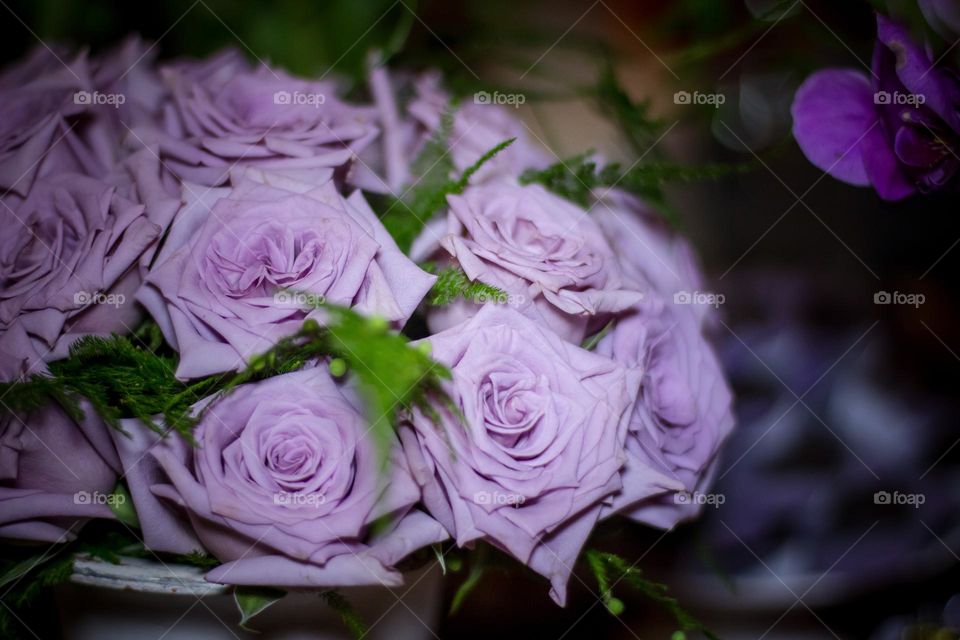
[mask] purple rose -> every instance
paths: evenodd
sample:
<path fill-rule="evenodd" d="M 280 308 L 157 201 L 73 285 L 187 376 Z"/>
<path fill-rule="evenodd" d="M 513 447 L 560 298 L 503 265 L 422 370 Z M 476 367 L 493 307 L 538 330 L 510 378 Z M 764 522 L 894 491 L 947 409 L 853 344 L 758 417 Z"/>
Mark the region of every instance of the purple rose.
<path fill-rule="evenodd" d="M 45 46 L 39 46 L 25 58 L 0 72 L 0 188 L 4 193 L 1 203 L 11 208 L 26 195 L 38 177 L 63 172 L 76 172 L 102 178 L 112 168 L 120 138 L 101 108 L 93 104 L 95 85 L 85 54 L 75 54 L 59 48 L 55 52 Z"/>
<path fill-rule="evenodd" d="M 693 248 L 683 237 L 668 228 L 661 215 L 651 209 L 636 197 L 618 190 L 604 190 L 591 212 L 592 219 L 599 225 L 619 259 L 624 282 L 642 291 L 652 291 L 669 300 L 676 295 L 703 291 L 703 278 Z M 697 305 L 698 312 L 704 313 L 708 307 Z"/>
<path fill-rule="evenodd" d="M 913 41 L 903 26 L 878 14 L 878 36 L 873 58 L 873 82 L 857 70 L 833 69 L 818 71 L 805 81 L 798 90 L 792 107 L 794 136 L 806 156 L 814 165 L 840 180 L 858 186 L 871 185 L 883 199 L 900 200 L 918 191 L 953 190 L 958 186 L 960 142 L 960 84 L 953 73 L 934 64 L 923 47 Z"/>
<path fill-rule="evenodd" d="M 403 255 L 358 191 L 344 200 L 337 192 L 328 170 L 326 182 L 309 184 L 250 168 L 236 176 L 234 186 L 205 190 L 185 189 L 186 203 L 178 215 L 138 298 L 162 327 L 167 340 L 181 353 L 177 376 L 190 378 L 241 368 L 248 358 L 270 348 L 276 341 L 299 330 L 307 317 L 322 321 L 323 313 L 312 303 L 323 302 L 352 307 L 360 312 L 379 315 L 402 326 L 436 280 Z"/>
<path fill-rule="evenodd" d="M 733 427 L 732 396 L 717 357 L 703 335 L 700 320 L 690 307 L 670 304 L 651 298 L 633 308 L 598 344 L 597 353 L 610 357 L 643 375 L 626 442 L 627 459 L 623 475 L 623 490 L 615 497 L 613 507 L 605 510 L 605 515 L 616 511 L 640 522 L 663 528 L 671 528 L 680 521 L 695 517 L 703 503 L 697 496 L 710 486 L 719 449 Z M 667 496 L 654 497 L 666 490 L 671 491 Z"/>
<path fill-rule="evenodd" d="M 466 422 L 446 413 L 440 426 L 419 413 L 401 431 L 401 439 L 415 479 L 422 486 L 424 507 L 448 529 L 460 546 L 479 539 L 498 546 L 551 581 L 551 596 L 562 606 L 566 596 L 566 584 L 580 550 L 611 495 L 621 488 L 620 469 L 624 461 L 623 443 L 639 382 L 639 372 L 566 342 L 513 309 L 487 305 L 466 323 L 428 338 L 435 359 L 451 368 L 453 377 L 448 390 Z"/>
<path fill-rule="evenodd" d="M 107 501 L 115 485 L 120 464 L 109 438 L 108 428 L 89 406 L 84 406 L 85 416 L 78 424 L 56 404 L 23 415 L 4 412 L 0 417 L 0 538 L 5 538 L 45 542 L 60 542 L 72 540 L 82 524 L 91 518 L 114 518 Z M 18 378 L 21 373 L 0 339 L 0 380 L 8 381 Z"/>
<path fill-rule="evenodd" d="M 164 107 L 162 130 L 137 132 L 145 141 L 158 141 L 166 163 L 184 180 L 210 186 L 224 184 L 233 166 L 252 166 L 273 171 L 286 170 L 300 175 L 345 166 L 379 133 L 372 123 L 374 115 L 371 110 L 346 104 L 337 99 L 335 83 L 299 79 L 265 66 L 252 68 L 236 50 L 229 50 L 207 60 L 183 62 L 162 69 L 161 73 L 172 95 Z"/>
<path fill-rule="evenodd" d="M 270 378 L 242 388 L 211 407 L 196 429 L 199 446 L 193 449 L 181 439 L 169 436 L 151 450 L 169 479 L 169 484 L 153 484 L 151 492 L 185 509 L 195 533 L 206 549 L 226 563 L 206 574 L 208 580 L 226 584 L 304 587 L 367 585 L 397 586 L 403 579 L 393 566 L 410 552 L 448 537 L 442 527 L 423 513 L 412 509 L 420 495 L 401 457 L 394 454 L 389 479 L 383 477 L 380 454 L 369 434 L 369 425 L 352 394 L 338 387 L 323 367 Z M 162 521 L 142 520 L 144 528 L 172 526 L 159 511 L 138 512 L 141 518 L 159 517 Z M 387 516 L 390 522 L 383 531 L 373 531 L 373 522 Z"/>
<path fill-rule="evenodd" d="M 162 106 L 168 98 L 168 91 L 163 83 L 156 65 L 158 48 L 149 44 L 138 36 L 131 35 L 119 44 L 91 60 L 94 84 L 112 108 L 100 110 L 120 123 L 118 129 L 123 138 L 129 137 L 129 129 L 141 126 L 155 126 L 160 119 Z"/>
<path fill-rule="evenodd" d="M 369 84 L 382 137 L 360 154 L 360 162 L 352 167 L 349 179 L 352 184 L 371 192 L 400 194 L 415 176 L 411 176 L 409 159 L 417 157 L 427 141 L 440 129 L 444 112 L 452 105 L 452 97 L 442 88 L 440 74 L 431 72 L 414 77 L 402 74 L 394 81 L 384 66 L 372 69 Z M 530 168 L 546 168 L 551 162 L 549 153 L 531 141 L 521 119 L 509 108 L 492 102 L 490 95 L 480 91 L 472 103 L 463 104 L 454 110 L 452 125 L 447 141 L 449 155 L 457 174 L 461 173 L 497 144 L 514 137 L 513 143 L 483 165 L 471 178 L 473 184 L 500 181 L 516 184 L 519 173 Z M 401 112 L 397 96 L 412 91 L 415 95 Z"/>
<path fill-rule="evenodd" d="M 469 188 L 460 196 L 448 196 L 449 212 L 445 230 L 429 225 L 411 254 L 427 254 L 434 238 L 470 278 L 495 286 L 509 294 L 508 300 L 526 315 L 543 322 L 565 339 L 578 343 L 583 339 L 588 324 L 599 316 L 621 311 L 643 298 L 640 290 L 624 285 L 614 252 L 597 225 L 584 210 L 537 185 L 521 186 L 491 184 Z M 470 302 L 461 302 L 431 313 L 431 329 L 441 330 L 476 312 L 479 306 Z"/>
<path fill-rule="evenodd" d="M 551 164 L 551 156 L 541 147 L 530 140 L 527 128 L 516 114 L 516 110 L 493 102 L 495 96 L 508 95 L 481 91 L 455 110 L 449 138 L 450 155 L 457 170 L 461 172 L 471 166 L 485 153 L 498 144 L 510 138 L 517 138 L 510 146 L 485 164 L 473 177 L 473 184 L 495 181 L 505 181 L 515 184 L 520 173 L 530 168 L 545 168 Z M 440 128 L 443 112 L 451 105 L 451 96 L 442 88 L 440 74 L 428 73 L 418 78 L 415 84 L 416 96 L 408 107 L 408 112 L 424 129 L 427 138 Z M 515 103 L 521 94 L 508 94 Z"/>
<path fill-rule="evenodd" d="M 96 179 L 77 174 L 58 174 L 39 179 L 24 200 L 12 208 L 0 208 L 0 219 L 6 232 L 0 243 L 0 338 L 8 352 L 15 353 L 20 361 L 47 361 L 65 356 L 71 343 L 83 335 L 127 331 L 139 318 L 133 297 L 140 284 L 138 262 L 159 236 L 161 228 L 149 220 L 144 207 L 118 195 L 116 188 Z"/>

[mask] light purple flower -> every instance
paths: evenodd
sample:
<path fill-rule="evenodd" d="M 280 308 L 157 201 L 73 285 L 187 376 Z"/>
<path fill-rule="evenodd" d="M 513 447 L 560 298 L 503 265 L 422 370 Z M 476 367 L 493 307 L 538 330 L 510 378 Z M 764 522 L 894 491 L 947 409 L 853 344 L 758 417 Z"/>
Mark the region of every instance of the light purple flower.
<path fill-rule="evenodd" d="M 487 305 L 465 323 L 428 338 L 435 359 L 451 368 L 453 377 L 448 389 L 465 422 L 445 412 L 440 426 L 418 413 L 400 433 L 414 478 L 422 486 L 424 507 L 451 532 L 459 546 L 482 539 L 503 549 L 551 581 L 551 595 L 561 606 L 565 602 L 567 581 L 580 550 L 611 495 L 620 489 L 620 469 L 624 461 L 623 443 L 641 373 L 570 344 L 512 309 Z"/>
<path fill-rule="evenodd" d="M 273 171 L 291 171 L 302 174 L 347 166 L 378 133 L 372 110 L 343 103 L 336 95 L 335 82 L 302 80 L 266 66 L 251 67 L 236 50 L 229 50 L 209 59 L 177 63 L 162 69 L 161 74 L 173 97 L 164 106 L 162 131 L 138 130 L 138 136 L 150 143 L 158 141 L 166 164 L 184 180 L 210 186 L 226 183 L 233 166 L 250 166 Z"/>
<path fill-rule="evenodd" d="M 87 404 L 83 406 L 85 417 L 78 424 L 55 403 L 47 407 L 25 414 L 3 413 L 0 417 L 0 538 L 47 542 L 62 542 L 74 539 L 81 526 L 90 518 L 114 518 L 107 500 L 115 485 L 120 464 L 107 432 L 108 428 Z M 0 337 L 0 380 L 9 381 L 19 378 L 21 371 Z"/>
<path fill-rule="evenodd" d="M 630 310 L 598 344 L 596 351 L 644 374 L 626 440 L 627 461 L 623 472 L 623 491 L 615 496 L 613 507 L 605 510 L 605 515 L 618 512 L 640 522 L 663 528 L 671 528 L 679 522 L 695 517 L 704 503 L 698 496 L 708 489 L 716 466 L 718 451 L 733 427 L 732 396 L 720 364 L 711 346 L 703 336 L 700 319 L 689 307 L 674 305 L 652 297 Z M 693 495 L 675 493 L 684 491 Z"/>
<path fill-rule="evenodd" d="M 74 54 L 61 48 L 51 49 L 39 45 L 27 57 L 0 72 L 0 190 L 3 194 L 2 203 L 12 208 L 28 192 L 38 177 L 64 172 L 75 172 L 97 177 L 104 177 L 115 162 L 120 136 L 90 99 L 96 89 L 89 64 L 84 53 Z"/>
<path fill-rule="evenodd" d="M 858 70 L 829 69 L 816 72 L 801 85 L 796 94 L 792 108 L 794 136 L 806 156 L 814 165 L 840 180 L 858 186 L 872 186 L 885 200 L 900 200 L 918 191 L 955 190 L 960 172 L 960 84 L 950 70 L 936 66 L 922 46 L 914 42 L 904 26 L 878 14 L 878 32 L 872 65 L 873 81 Z"/>
<path fill-rule="evenodd" d="M 584 210 L 537 185 L 523 186 L 490 184 L 467 189 L 461 196 L 448 196 L 449 210 L 445 230 L 429 225 L 414 247 L 413 255 L 429 255 L 429 245 L 438 242 L 470 278 L 499 288 L 509 294 L 508 301 L 528 316 L 542 322 L 569 341 L 579 343 L 584 337 L 588 324 L 600 317 L 623 310 L 643 298 L 642 292 L 625 284 L 613 250 L 600 229 Z M 437 332 L 477 312 L 480 306 L 469 302 L 461 302 L 431 314 L 431 328 Z"/>
<path fill-rule="evenodd" d="M 545 168 L 553 162 L 549 153 L 531 140 L 527 129 L 516 113 L 516 109 L 493 103 L 489 92 L 477 92 L 472 100 L 468 99 L 454 111 L 449 140 L 450 155 L 458 172 L 463 172 L 494 146 L 511 138 L 516 138 L 510 146 L 485 164 L 472 178 L 474 184 L 496 181 L 504 181 L 515 184 L 520 173 L 530 168 Z M 428 73 L 419 77 L 415 83 L 416 96 L 408 106 L 408 113 L 425 129 L 424 138 L 428 137 L 440 128 L 444 111 L 450 107 L 452 98 L 442 87 L 440 74 Z"/>
<path fill-rule="evenodd" d="M 693 249 L 687 240 L 670 229 L 664 222 L 662 216 L 630 193 L 615 190 L 604 190 L 591 212 L 591 217 L 600 227 L 618 257 L 624 281 L 633 287 L 643 291 L 653 291 L 669 301 L 678 294 L 703 291 L 704 280 Z M 698 305 L 698 310 L 703 311 L 705 307 Z"/>
<path fill-rule="evenodd" d="M 139 314 L 135 307 L 134 295 L 141 282 L 138 263 L 160 235 L 161 228 L 149 220 L 144 207 L 119 195 L 115 187 L 90 177 L 66 173 L 39 179 L 25 199 L 14 207 L 0 209 L 0 223 L 6 231 L 0 243 L 0 340 L 18 342 L 17 347 L 7 347 L 24 361 L 51 360 L 65 356 L 71 343 L 83 335 L 128 331 L 137 321 Z"/>
<path fill-rule="evenodd" d="M 177 375 L 186 379 L 243 367 L 247 359 L 270 348 L 277 340 L 296 332 L 307 318 L 323 319 L 323 312 L 314 307 L 319 301 L 353 308 L 363 313 L 379 315 L 402 326 L 436 280 L 403 255 L 358 191 L 345 199 L 338 194 L 329 171 L 325 182 L 309 184 L 250 168 L 235 177 L 234 186 L 207 190 L 196 187 L 184 189 L 185 205 L 178 215 L 138 298 L 160 325 L 169 343 L 181 353 Z"/>
<path fill-rule="evenodd" d="M 154 484 L 149 490 L 185 510 L 197 537 L 208 551 L 225 563 L 207 574 L 207 580 L 228 584 L 309 587 L 368 585 L 398 586 L 403 578 L 393 566 L 410 552 L 448 537 L 442 527 L 422 512 L 411 509 L 420 497 L 401 456 L 393 456 L 389 478 L 383 477 L 379 453 L 352 393 L 337 386 L 323 367 L 271 378 L 239 389 L 210 407 L 195 431 L 200 447 L 192 448 L 180 438 L 168 437 L 149 450 L 169 479 L 169 484 Z M 139 500 L 136 506 L 144 528 L 178 526 L 158 510 L 140 510 Z M 384 531 L 372 531 L 374 521 L 387 516 L 390 523 Z"/>

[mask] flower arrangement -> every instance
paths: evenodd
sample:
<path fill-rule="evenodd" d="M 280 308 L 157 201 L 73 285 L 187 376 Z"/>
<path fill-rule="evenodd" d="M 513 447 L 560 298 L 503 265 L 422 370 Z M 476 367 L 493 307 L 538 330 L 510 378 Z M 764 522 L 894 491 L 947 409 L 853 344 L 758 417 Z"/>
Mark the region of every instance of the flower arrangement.
<path fill-rule="evenodd" d="M 456 102 L 436 74 L 392 76 L 385 66 L 372 67 L 365 97 L 351 100 L 334 78 L 302 79 L 228 51 L 208 58 L 159 64 L 143 41 L 132 39 L 102 56 L 41 48 L 0 75 L 5 117 L 0 120 L 0 181 L 4 238 L 0 244 L 0 398 L 0 538 L 19 543 L 5 560 L 23 595 L 69 576 L 74 555 L 162 557 L 205 567 L 208 581 L 245 588 L 333 590 L 356 585 L 399 585 L 410 561 L 491 546 L 546 578 L 551 598 L 563 606 L 573 566 L 584 555 L 612 613 L 622 608 L 611 587 L 624 578 L 673 610 L 682 629 L 701 628 L 659 585 L 647 581 L 630 561 L 587 545 L 592 531 L 608 518 L 622 517 L 665 530 L 697 515 L 716 466 L 718 452 L 732 428 L 731 393 L 706 334 L 713 310 L 695 297 L 701 278 L 691 247 L 648 205 L 659 178 L 588 154 L 558 162 L 530 140 L 519 120 L 500 104 Z M 56 543 L 58 554 L 28 543 Z"/>

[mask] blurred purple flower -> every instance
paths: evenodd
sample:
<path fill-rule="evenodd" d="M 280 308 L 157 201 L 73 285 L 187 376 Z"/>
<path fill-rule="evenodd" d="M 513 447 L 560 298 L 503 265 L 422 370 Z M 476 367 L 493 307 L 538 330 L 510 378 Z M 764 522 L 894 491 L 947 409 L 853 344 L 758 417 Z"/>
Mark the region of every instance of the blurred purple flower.
<path fill-rule="evenodd" d="M 808 159 L 816 166 L 838 179 L 857 186 L 872 186 L 885 200 L 899 200 L 915 193 L 957 189 L 960 164 L 960 86 L 953 71 L 935 66 L 924 48 L 912 40 L 904 26 L 878 14 L 878 35 L 872 63 L 873 82 L 859 70 L 829 69 L 818 71 L 805 81 L 797 91 L 792 109 L 795 138 Z"/>
<path fill-rule="evenodd" d="M 379 134 L 373 123 L 375 115 L 372 109 L 352 106 L 337 98 L 337 88 L 333 81 L 310 81 L 294 77 L 264 65 L 254 68 L 234 49 L 208 59 L 175 63 L 160 70 L 171 95 L 163 107 L 163 121 L 160 129 L 140 128 L 136 136 L 149 143 L 158 143 L 166 164 L 183 180 L 209 186 L 221 185 L 228 180 L 230 169 L 235 166 L 253 166 L 274 171 L 288 171 L 302 177 L 349 165 L 363 148 Z"/>

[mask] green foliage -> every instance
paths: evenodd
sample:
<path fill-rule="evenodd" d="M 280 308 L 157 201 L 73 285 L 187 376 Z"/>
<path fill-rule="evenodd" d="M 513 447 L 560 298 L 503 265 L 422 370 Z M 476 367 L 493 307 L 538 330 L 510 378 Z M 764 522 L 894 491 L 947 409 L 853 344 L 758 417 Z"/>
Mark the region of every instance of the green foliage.
<path fill-rule="evenodd" d="M 75 417 L 82 418 L 81 399 L 88 400 L 96 412 L 117 429 L 121 418 L 136 417 L 160 433 L 166 432 L 152 420 L 158 413 L 167 425 L 192 442 L 192 427 L 214 403 L 210 402 L 200 414 L 193 410 L 193 403 L 213 393 L 218 400 L 240 385 L 298 369 L 314 359 L 329 356 L 342 360 L 357 377 L 370 404 L 373 433 L 381 444 L 389 439 L 397 410 L 429 406 L 428 396 L 443 396 L 439 381 L 449 377 L 449 372 L 421 350 L 410 347 L 406 338 L 390 330 L 385 320 L 365 317 L 349 309 L 330 305 L 322 305 L 329 321 L 325 327 L 309 319 L 296 334 L 281 340 L 270 350 L 252 358 L 245 370 L 200 379 L 187 383 L 174 378 L 175 359 L 136 345 L 129 338 L 121 336 L 84 338 L 75 344 L 68 358 L 50 364 L 51 373 L 0 385 L 0 393 L 4 398 L 4 410 L 31 411 L 56 398 Z"/>
<path fill-rule="evenodd" d="M 697 631 L 702 633 L 711 640 L 719 640 L 717 636 L 680 606 L 678 601 L 668 593 L 669 589 L 666 585 L 652 581 L 644 577 L 641 570 L 635 567 L 619 556 L 591 548 L 585 554 L 587 562 L 597 580 L 601 598 L 610 613 L 618 616 L 624 612 L 624 603 L 613 595 L 613 588 L 621 582 L 635 589 L 661 606 L 673 615 L 680 627 L 680 632 Z"/>
<path fill-rule="evenodd" d="M 651 104 L 649 100 L 635 102 L 619 83 L 613 65 L 609 63 L 604 67 L 594 91 L 594 96 L 602 111 L 619 125 L 632 149 L 639 156 L 646 156 L 662 134 L 664 124 L 663 120 L 652 117 L 650 113 Z"/>
<path fill-rule="evenodd" d="M 503 290 L 479 281 L 471 281 L 460 267 L 454 266 L 442 269 L 428 295 L 428 304 L 435 306 L 445 306 L 458 299 L 465 299 L 480 304 L 488 302 L 495 302 L 504 303 L 507 299 L 507 295 Z M 426 265 L 426 270 L 433 272 L 433 265 Z"/>
<path fill-rule="evenodd" d="M 233 594 L 235 603 L 241 615 L 239 626 L 247 631 L 255 631 L 247 625 L 253 618 L 277 602 L 285 596 L 287 592 L 267 587 L 239 586 L 235 588 Z"/>
<path fill-rule="evenodd" d="M 520 180 L 523 184 L 540 183 L 551 191 L 587 209 L 595 205 L 598 190 L 615 188 L 634 194 L 654 206 L 659 208 L 670 221 L 676 224 L 676 220 L 667 206 L 662 187 L 667 183 L 719 178 L 734 173 L 740 173 L 752 170 L 756 165 L 752 162 L 734 164 L 720 163 L 692 166 L 663 162 L 638 164 L 626 169 L 618 162 L 601 165 L 591 159 L 592 152 L 586 152 L 553 164 L 543 170 L 529 169 L 521 173 Z"/>
<path fill-rule="evenodd" d="M 319 594 L 322 600 L 339 614 L 344 624 L 354 638 L 361 639 L 367 635 L 368 631 L 368 627 L 350 604 L 348 600 L 339 592 L 334 590 L 327 590 Z"/>

